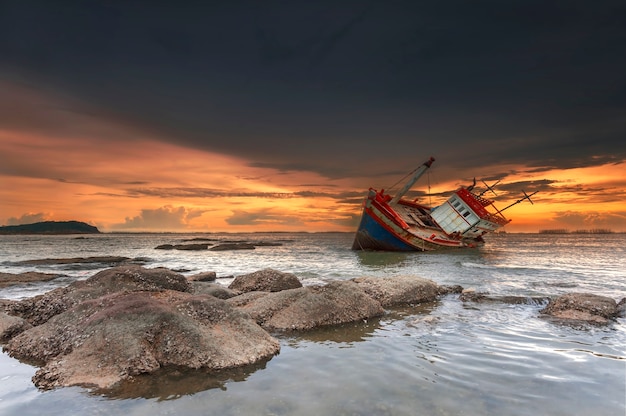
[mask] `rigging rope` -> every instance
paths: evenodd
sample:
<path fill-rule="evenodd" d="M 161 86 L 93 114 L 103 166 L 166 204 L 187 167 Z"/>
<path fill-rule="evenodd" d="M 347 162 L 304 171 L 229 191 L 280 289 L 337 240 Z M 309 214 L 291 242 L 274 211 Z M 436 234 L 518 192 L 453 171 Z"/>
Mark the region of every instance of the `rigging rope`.
<path fill-rule="evenodd" d="M 413 174 L 419 167 L 414 169 L 401 178 L 395 183 L 390 187 L 386 188 L 390 191 L 394 189 L 399 183 L 405 181 L 405 179 Z"/>
<path fill-rule="evenodd" d="M 430 174 L 430 171 L 428 171 L 428 190 L 429 202 L 429 206 L 432 207 L 431 194 Z"/>

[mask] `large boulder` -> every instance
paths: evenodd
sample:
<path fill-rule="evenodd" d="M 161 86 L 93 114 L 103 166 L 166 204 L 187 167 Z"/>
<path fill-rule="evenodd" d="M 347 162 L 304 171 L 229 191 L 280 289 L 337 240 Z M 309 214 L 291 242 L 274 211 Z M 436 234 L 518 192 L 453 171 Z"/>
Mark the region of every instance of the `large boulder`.
<path fill-rule="evenodd" d="M 161 368 L 179 366 L 195 369 L 203 368 L 216 370 L 246 365 L 270 358 L 280 350 L 279 342 L 260 327 L 246 314 L 233 308 L 224 301 L 207 295 L 198 296 L 169 290 L 158 292 L 119 292 L 85 301 L 70 309 L 49 319 L 46 323 L 28 330 L 15 337 L 6 345 L 5 350 L 13 357 L 43 364 L 32 380 L 41 389 L 76 385 L 108 388 L 119 382 L 140 374 L 151 373 Z"/>
<path fill-rule="evenodd" d="M 5 308 L 10 315 L 19 316 L 27 320 L 33 325 L 39 325 L 45 322 L 53 316 L 63 312 L 86 300 L 93 299 L 119 291 L 158 291 L 167 289 L 185 292 L 191 292 L 191 285 L 183 275 L 164 268 L 147 269 L 136 265 L 114 267 L 104 270 L 85 280 L 75 282 L 66 287 L 56 289 L 42 295 L 9 304 Z"/>
<path fill-rule="evenodd" d="M 617 304 L 615 300 L 611 298 L 603 296 L 586 293 L 569 293 L 550 300 L 548 304 L 540 313 L 564 320 L 583 321 L 598 324 L 606 324 L 611 320 L 617 317 L 619 312 Z"/>
<path fill-rule="evenodd" d="M 229 286 L 230 289 L 237 290 L 241 292 L 261 291 L 274 292 L 302 287 L 302 284 L 294 274 L 281 272 L 270 268 L 247 274 L 237 276 Z"/>
<path fill-rule="evenodd" d="M 383 315 L 384 311 L 380 303 L 370 297 L 355 283 L 351 281 L 335 281 L 323 286 L 310 286 L 268 293 L 256 292 L 251 292 L 232 298 L 227 301 L 236 307 L 248 313 L 263 327 L 269 330 L 309 330 L 317 327 L 358 321 Z"/>
<path fill-rule="evenodd" d="M 431 302 L 436 300 L 439 294 L 439 288 L 437 284 L 430 280 L 414 276 L 395 276 L 393 277 L 362 277 L 353 279 L 366 294 L 381 303 L 382 307 L 387 307 L 399 305 L 412 305 L 427 302 Z"/>

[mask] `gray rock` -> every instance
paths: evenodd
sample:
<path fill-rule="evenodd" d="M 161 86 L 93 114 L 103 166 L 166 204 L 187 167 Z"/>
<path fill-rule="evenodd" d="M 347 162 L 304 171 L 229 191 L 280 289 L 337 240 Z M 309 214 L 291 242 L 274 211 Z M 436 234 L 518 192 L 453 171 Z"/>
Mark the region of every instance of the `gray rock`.
<path fill-rule="evenodd" d="M 217 277 L 216 272 L 212 271 L 208 272 L 204 272 L 189 276 L 186 278 L 190 281 L 198 281 L 202 282 L 211 281 L 215 281 Z"/>
<path fill-rule="evenodd" d="M 94 257 L 88 257 L 66 258 L 52 258 L 28 260 L 19 262 L 19 264 L 32 265 L 43 265 L 66 264 L 80 264 L 101 263 L 114 265 L 120 263 L 128 262 L 132 260 L 131 258 L 120 256 L 98 256 Z"/>
<path fill-rule="evenodd" d="M 0 311 L 0 344 L 5 343 L 15 336 L 19 334 L 32 327 L 33 326 L 24 319 L 19 317 L 9 315 Z"/>
<path fill-rule="evenodd" d="M 437 284 L 430 280 L 414 276 L 395 276 L 393 277 L 364 277 L 353 279 L 365 292 L 367 295 L 381 303 L 382 307 L 387 307 L 397 305 L 416 304 L 435 301 L 439 293 Z"/>
<path fill-rule="evenodd" d="M 195 369 L 203 368 L 214 370 L 243 366 L 270 358 L 280 350 L 279 343 L 245 314 L 233 308 L 224 301 L 210 296 L 197 296 L 177 291 L 165 290 L 158 292 L 119 292 L 86 301 L 13 338 L 5 347 L 10 356 L 20 359 L 40 362 L 44 364 L 35 374 L 33 381 L 37 387 L 44 389 L 76 385 L 109 388 L 119 382 L 141 374 L 151 373 L 163 367 L 178 366 Z"/>
<path fill-rule="evenodd" d="M 240 294 L 240 292 L 232 290 L 222 285 L 208 282 L 192 282 L 193 290 L 193 294 L 205 294 L 213 296 L 220 299 L 228 299 L 236 296 Z"/>
<path fill-rule="evenodd" d="M 624 318 L 626 317 L 626 298 L 622 298 L 620 302 L 619 302 L 617 306 L 618 310 L 618 316 Z"/>
<path fill-rule="evenodd" d="M 384 311 L 379 302 L 373 299 L 357 284 L 351 281 L 335 281 L 323 286 L 317 286 L 303 287 L 275 292 L 251 292 L 232 298 L 227 301 L 237 308 L 248 313 L 263 327 L 269 330 L 308 330 L 318 327 L 358 321 L 382 315 Z"/>
<path fill-rule="evenodd" d="M 5 308 L 8 314 L 22 317 L 27 320 L 33 325 L 40 325 L 52 317 L 67 310 L 83 301 L 96 298 L 119 291 L 156 291 L 168 289 L 186 292 L 191 292 L 191 285 L 183 275 L 164 268 L 147 269 L 136 265 L 114 267 L 104 270 L 85 280 L 75 282 L 66 287 L 56 289 L 42 295 L 9 304 Z"/>
<path fill-rule="evenodd" d="M 549 297 L 512 296 L 510 295 L 492 295 L 486 292 L 477 292 L 473 289 L 466 289 L 461 292 L 459 299 L 463 302 L 486 303 L 494 303 L 517 304 L 539 305 L 548 303 L 550 299 Z"/>
<path fill-rule="evenodd" d="M 230 289 L 236 290 L 241 292 L 260 291 L 274 292 L 302 287 L 302 284 L 294 274 L 281 272 L 270 268 L 265 269 L 248 274 L 237 276 L 229 286 Z"/>
<path fill-rule="evenodd" d="M 61 276 L 60 274 L 54 274 L 35 272 L 27 272 L 15 274 L 0 272 L 0 288 L 6 287 L 12 285 L 38 282 L 49 281 Z"/>
<path fill-rule="evenodd" d="M 197 243 L 195 244 L 184 244 L 174 245 L 174 248 L 178 250 L 191 250 L 189 251 L 207 250 L 208 248 L 209 244 L 201 243 Z"/>
<path fill-rule="evenodd" d="M 212 247 L 208 250 L 215 251 L 238 250 L 253 250 L 255 249 L 255 245 L 248 243 L 222 243 L 224 244 L 219 244 Z"/>
<path fill-rule="evenodd" d="M 438 287 L 438 294 L 440 295 L 455 294 L 459 294 L 463 292 L 463 287 L 459 285 L 441 285 L 439 286 Z"/>
<path fill-rule="evenodd" d="M 175 244 L 177 245 L 169 244 L 164 244 L 156 246 L 155 249 L 160 250 L 175 250 L 173 249 L 180 250 L 207 250 L 209 245 L 208 243 L 196 243 L 192 244 Z"/>
<path fill-rule="evenodd" d="M 606 324 L 618 316 L 619 312 L 617 304 L 615 300 L 611 298 L 587 293 L 569 293 L 550 300 L 548 304 L 540 313 L 564 320 L 583 321 L 596 324 Z"/>

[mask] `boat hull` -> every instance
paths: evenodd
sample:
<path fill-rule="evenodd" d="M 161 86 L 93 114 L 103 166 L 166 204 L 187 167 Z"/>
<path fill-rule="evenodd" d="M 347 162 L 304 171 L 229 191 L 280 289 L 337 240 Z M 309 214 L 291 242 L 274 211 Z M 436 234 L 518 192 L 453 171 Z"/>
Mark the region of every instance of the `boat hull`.
<path fill-rule="evenodd" d="M 364 202 L 364 207 L 360 223 L 351 249 L 357 250 L 404 251 L 430 251 L 448 248 L 474 247 L 481 245 L 479 241 L 454 240 L 449 238 L 443 230 L 432 227 L 420 227 L 407 224 L 401 217 L 398 212 L 394 211 L 385 201 L 382 195 L 372 190 Z"/>
<path fill-rule="evenodd" d="M 352 247 L 353 250 L 371 250 L 394 251 L 414 251 L 417 249 L 409 244 L 382 225 L 364 210 Z"/>

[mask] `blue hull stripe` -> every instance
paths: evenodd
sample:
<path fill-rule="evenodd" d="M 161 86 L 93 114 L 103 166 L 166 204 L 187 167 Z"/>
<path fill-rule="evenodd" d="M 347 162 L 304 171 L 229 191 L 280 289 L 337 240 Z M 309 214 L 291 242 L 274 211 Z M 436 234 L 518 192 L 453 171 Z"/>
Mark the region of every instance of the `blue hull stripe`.
<path fill-rule="evenodd" d="M 397 251 L 414 251 L 417 249 L 406 243 L 382 226 L 364 210 L 362 217 L 353 246 L 354 249 L 392 250 Z"/>

